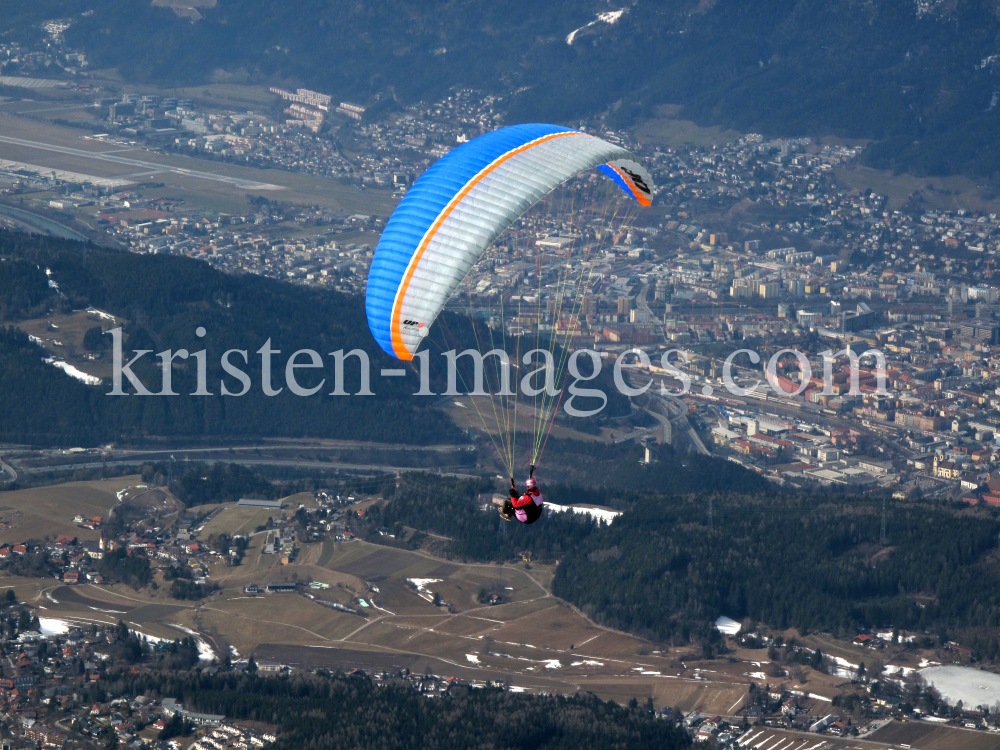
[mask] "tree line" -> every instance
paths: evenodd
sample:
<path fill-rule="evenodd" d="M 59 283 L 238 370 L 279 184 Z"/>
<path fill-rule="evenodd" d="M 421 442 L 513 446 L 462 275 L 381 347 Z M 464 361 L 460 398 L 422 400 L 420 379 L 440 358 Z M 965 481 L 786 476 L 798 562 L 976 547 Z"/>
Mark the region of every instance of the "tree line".
<path fill-rule="evenodd" d="M 252 674 L 179 672 L 149 672 L 137 676 L 122 671 L 102 679 L 100 686 L 109 695 L 150 695 L 175 698 L 190 710 L 277 725 L 279 734 L 273 750 L 317 750 L 334 747 L 369 748 L 381 750 L 419 746 L 444 750 L 491 747 L 532 750 L 572 750 L 585 745 L 596 750 L 636 749 L 677 750 L 691 746 L 687 733 L 671 721 L 657 720 L 648 707 L 625 707 L 587 695 L 564 697 L 509 693 L 497 688 L 472 689 L 458 685 L 435 701 L 402 682 L 379 686 L 365 677 L 334 675 L 257 676 Z"/>

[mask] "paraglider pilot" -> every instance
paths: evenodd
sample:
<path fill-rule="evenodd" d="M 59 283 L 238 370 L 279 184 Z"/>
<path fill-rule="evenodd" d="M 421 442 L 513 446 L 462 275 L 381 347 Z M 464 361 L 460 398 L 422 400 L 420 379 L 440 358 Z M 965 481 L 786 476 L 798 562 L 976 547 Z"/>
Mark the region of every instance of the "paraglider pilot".
<path fill-rule="evenodd" d="M 530 468 L 529 477 L 526 483 L 526 489 L 523 495 L 518 492 L 512 476 L 511 480 L 510 495 L 500 510 L 500 514 L 503 519 L 509 521 L 515 517 L 521 523 L 530 524 L 535 522 L 541 516 L 543 507 L 542 495 L 533 476 L 534 468 L 533 464 Z"/>

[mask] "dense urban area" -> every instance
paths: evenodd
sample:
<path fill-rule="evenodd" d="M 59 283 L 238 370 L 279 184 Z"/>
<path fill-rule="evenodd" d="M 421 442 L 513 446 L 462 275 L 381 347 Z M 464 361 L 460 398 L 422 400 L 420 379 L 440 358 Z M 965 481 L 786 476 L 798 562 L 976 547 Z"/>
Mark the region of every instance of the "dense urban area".
<path fill-rule="evenodd" d="M 639 211 L 606 209 L 599 194 L 580 215 L 565 216 L 553 210 L 533 212 L 517 223 L 473 270 L 452 306 L 484 316 L 514 335 L 548 334 L 570 344 L 613 354 L 641 348 L 657 364 L 664 349 L 680 349 L 670 360 L 696 379 L 689 401 L 705 433 L 737 461 L 794 481 L 899 484 L 901 492 L 964 492 L 971 503 L 998 497 L 985 486 L 996 455 L 997 396 L 998 288 L 989 284 L 997 250 L 998 216 L 957 211 L 886 210 L 883 196 L 850 192 L 832 182 L 831 169 L 856 157 L 857 147 L 816 145 L 807 138 L 766 142 L 754 135 L 717 148 L 675 149 L 649 147 L 595 124 L 589 130 L 630 147 L 647 159 L 657 184 L 655 226 Z M 233 273 L 250 272 L 362 294 L 382 217 L 262 204 L 240 216 L 211 214 L 169 199 L 145 200 L 141 194 L 8 167 L 2 176 L 8 198 L 35 201 L 39 192 L 55 193 L 48 206 L 90 210 L 103 234 L 139 253 L 185 253 Z M 137 94 L 96 104 L 109 140 L 169 134 L 166 143 L 149 149 L 190 148 L 252 163 L 333 176 L 362 190 L 367 185 L 391 185 L 401 195 L 426 166 L 452 146 L 500 123 L 499 102 L 465 90 L 443 101 L 355 125 L 357 155 L 348 155 L 329 133 L 313 133 L 300 118 L 276 122 L 262 115 L 196 112 L 190 103 Z M 747 397 L 735 398 L 720 387 L 724 361 L 738 347 L 757 349 L 766 361 L 776 350 L 793 348 L 809 358 L 809 374 L 789 352 L 779 362 L 781 394 L 764 381 Z M 873 359 L 865 358 L 858 382 L 852 384 L 845 354 L 839 357 L 827 384 L 821 351 L 882 351 L 887 375 L 880 389 Z M 288 113 L 347 118 L 317 93 L 280 93 L 306 102 Z M 726 210 L 743 202 L 752 206 L 734 223 Z M 320 228 L 307 240 L 288 236 L 305 226 Z M 756 221 L 794 209 L 797 219 Z M 599 191 L 588 178 L 576 189 Z M 742 354 L 733 372 L 750 367 Z M 781 395 L 776 407 L 760 402 Z M 772 248 L 790 236 L 796 244 Z"/>

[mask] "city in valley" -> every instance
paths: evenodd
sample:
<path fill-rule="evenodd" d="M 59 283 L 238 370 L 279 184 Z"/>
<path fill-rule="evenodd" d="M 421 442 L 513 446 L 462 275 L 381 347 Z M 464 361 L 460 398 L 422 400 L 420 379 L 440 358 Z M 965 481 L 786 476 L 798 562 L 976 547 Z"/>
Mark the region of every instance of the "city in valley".
<path fill-rule="evenodd" d="M 482 416 L 492 397 L 444 396 L 427 407 L 462 429 L 451 442 L 429 445 L 310 437 L 153 438 L 82 447 L 33 440 L 0 445 L 0 713 L 4 747 L 252 748 L 278 742 L 280 722 L 200 711 L 180 695 L 130 693 L 159 668 L 209 676 L 345 675 L 438 698 L 474 688 L 540 696 L 585 694 L 649 710 L 707 746 L 794 750 L 865 748 L 1000 748 L 1000 680 L 993 659 L 954 634 L 962 625 L 856 627 L 861 615 L 832 631 L 718 616 L 712 633 L 663 638 L 650 628 L 628 632 L 553 593 L 558 555 L 486 561 L 451 552 L 452 537 L 381 519 L 385 500 L 441 483 L 490 479 L 507 468 L 488 448 L 499 437 Z M 577 440 L 598 451 L 635 447 L 630 469 L 672 456 L 729 461 L 775 493 L 871 497 L 883 548 L 863 550 L 870 568 L 892 551 L 890 515 L 926 502 L 963 518 L 990 519 L 1000 495 L 1000 291 L 1000 197 L 966 177 L 920 178 L 868 168 L 858 161 L 867 142 L 812 134 L 783 138 L 694 125 L 662 105 L 651 120 L 616 129 L 605 112 L 572 124 L 643 159 L 655 183 L 653 206 L 641 211 L 612 194 L 597 173 L 580 175 L 511 225 L 471 270 L 445 309 L 481 321 L 495 336 L 591 350 L 634 391 L 623 417 L 555 421 L 553 442 Z M 393 210 L 430 166 L 457 147 L 506 124 L 508 96 L 459 87 L 430 100 L 399 104 L 389 93 L 358 103 L 296 86 L 217 83 L 178 89 L 132 84 L 90 68 L 86 54 L 65 44 L 63 24 L 52 22 L 41 41 L 0 36 L 0 224 L 12 232 L 94 243 L 138 255 L 185 256 L 233 276 L 256 275 L 320 290 L 364 296 L 376 246 Z M 3 320 L 29 336 L 45 364 L 99 392 L 112 377 L 111 353 L 93 337 L 134 321 L 90 305 Z M 223 464 L 238 465 L 276 491 L 198 495 Z M 631 511 L 593 500 L 562 506 L 611 530 Z M 475 513 L 495 517 L 506 486 L 477 491 Z M 577 465 L 553 466 L 542 479 L 574 487 Z M 940 594 L 901 586 L 916 607 L 925 608 Z M 587 557 L 596 564 L 624 553 L 610 544 Z M 822 597 L 836 584 L 811 579 L 803 587 Z M 988 554 L 975 570 L 995 577 Z M 968 564 L 959 551 L 941 567 Z M 520 428 L 531 443 L 528 411 Z"/>

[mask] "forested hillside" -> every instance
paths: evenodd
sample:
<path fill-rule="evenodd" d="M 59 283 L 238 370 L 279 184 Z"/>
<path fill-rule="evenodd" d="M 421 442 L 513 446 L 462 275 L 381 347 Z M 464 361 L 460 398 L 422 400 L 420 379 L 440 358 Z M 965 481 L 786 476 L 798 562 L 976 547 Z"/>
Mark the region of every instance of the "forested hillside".
<path fill-rule="evenodd" d="M 52 309 L 64 312 L 93 306 L 125 320 L 123 351 L 131 359 L 133 350 L 207 350 L 207 381 L 212 396 L 191 396 L 198 386 L 195 359 L 175 361 L 171 381 L 177 396 L 109 396 L 110 386 L 87 386 L 41 361 L 41 350 L 22 333 L 8 326 L 0 335 L 0 388 L 7 397 L 0 421 L 0 440 L 18 443 L 91 445 L 105 441 L 139 441 L 150 435 L 337 437 L 372 441 L 426 443 L 458 439 L 461 435 L 441 413 L 430 408 L 433 399 L 411 398 L 417 379 L 378 379 L 379 368 L 395 363 L 371 342 L 361 300 L 351 296 L 273 281 L 258 276 L 228 276 L 199 261 L 177 257 L 135 254 L 49 238 L 0 232 L 0 309 L 7 323 Z M 321 374 L 300 369 L 295 375 L 303 387 L 312 387 L 326 376 L 329 385 L 310 397 L 296 397 L 285 387 L 284 366 L 287 356 L 299 349 L 313 349 L 329 360 L 328 353 L 358 347 L 370 352 L 374 396 L 329 396 L 333 385 L 331 361 Z M 253 387 L 243 396 L 221 396 L 220 383 L 224 379 L 231 393 L 241 391 L 241 383 L 222 371 L 221 355 L 230 348 L 248 352 L 248 365 L 237 355 L 231 360 L 249 375 Z M 151 392 L 161 391 L 161 363 L 150 354 L 131 368 Z M 255 353 L 269 338 L 275 351 L 272 383 L 282 393 L 268 397 L 262 390 L 262 358 Z M 345 391 L 356 394 L 360 386 L 356 360 L 345 364 Z M 47 268 L 60 289 L 48 288 Z M 199 325 L 208 331 L 203 339 L 195 335 Z"/>
<path fill-rule="evenodd" d="M 549 500 L 565 503 L 603 502 L 626 510 L 611 525 L 597 525 L 579 517 L 549 512 L 531 527 L 503 523 L 492 508 L 482 512 L 478 496 L 492 497 L 490 485 L 410 477 L 403 492 L 380 510 L 370 509 L 365 522 L 375 525 L 400 523 L 451 537 L 451 553 L 466 559 L 513 559 L 526 549 L 540 559 L 559 559 L 553 590 L 600 623 L 658 640 L 708 638 L 715 632 L 712 625 L 719 616 L 759 621 L 773 628 L 853 634 L 857 628 L 902 628 L 946 639 L 958 632 L 981 658 L 1000 659 L 1000 642 L 991 634 L 1000 620 L 1000 571 L 995 562 L 1000 516 L 991 509 L 975 510 L 926 501 L 889 503 L 886 514 L 887 538 L 881 543 L 881 500 L 868 497 L 778 494 L 773 491 L 748 494 L 702 484 L 697 494 L 665 494 L 688 483 L 682 474 L 674 483 L 665 475 L 661 492 L 605 488 L 593 490 L 542 484 Z M 703 465 L 699 472 L 711 476 L 712 465 Z"/>
<path fill-rule="evenodd" d="M 401 362 L 383 353 L 369 333 L 363 298 L 251 275 L 227 275 L 194 258 L 159 255 L 142 255 L 64 240 L 0 231 L 0 389 L 11 395 L 0 417 L 0 441 L 40 445 L 91 445 L 111 441 L 138 443 L 151 436 L 218 437 L 323 437 L 391 443 L 424 444 L 470 441 L 470 436 L 453 424 L 443 411 L 433 408 L 438 398 L 413 396 L 421 387 L 416 368 L 407 369 L 405 378 L 381 378 L 381 368 L 398 368 Z M 164 388 L 159 352 L 186 350 L 191 356 L 175 360 L 171 369 L 172 396 L 112 396 L 110 379 L 100 386 L 87 386 L 42 361 L 43 351 L 15 326 L 20 320 L 45 316 L 49 312 L 68 313 L 90 307 L 110 313 L 123 322 L 123 362 L 128 362 L 136 351 L 149 351 L 131 369 L 147 390 L 158 395 Z M 469 318 L 446 313 L 427 341 L 430 358 L 429 383 L 434 394 L 448 388 L 442 350 L 475 348 L 490 337 L 484 327 L 475 334 Z M 336 384 L 335 352 L 356 349 L 369 353 L 371 395 L 330 395 Z M 594 421 L 629 415 L 630 402 L 614 388 L 610 366 L 587 386 L 602 388 L 608 405 Z M 285 368 L 292 353 L 307 349 L 318 353 L 323 367 L 294 370 L 295 380 L 303 390 L 324 386 L 311 396 L 293 395 Z M 361 389 L 360 365 L 354 356 L 343 365 L 343 393 L 358 394 Z M 198 363 L 193 353 L 205 350 L 205 385 L 209 395 L 198 395 Z M 473 381 L 469 356 L 459 361 L 458 390 Z M 232 350 L 229 361 L 250 379 L 245 385 L 223 368 L 223 353 Z M 269 341 L 272 348 L 270 381 L 264 375 L 264 357 L 258 352 Z M 106 358 L 112 356 L 110 335 L 95 333 L 98 346 L 104 341 Z M 600 407 L 599 399 L 578 399 L 580 409 Z M 517 342 L 507 341 L 511 356 L 516 358 Z M 566 418 L 573 427 L 591 420 Z M 311 363 L 307 355 L 299 355 L 298 365 Z M 497 386 L 487 366 L 488 387 Z M 125 394 L 137 390 L 123 379 Z M 485 438 L 480 441 L 487 452 L 493 450 Z M 273 391 L 265 394 L 265 380 Z"/>
<path fill-rule="evenodd" d="M 76 0 L 46 0 L 32 13 L 14 0 L 6 0 L 0 16 L 21 25 L 60 15 L 74 18 L 66 40 L 87 53 L 95 68 L 116 67 L 127 80 L 171 86 L 205 82 L 219 73 L 235 81 L 294 83 L 372 104 L 381 96 L 377 109 L 436 95 L 455 85 L 519 95 L 503 104 L 513 121 L 571 121 L 611 108 L 614 127 L 626 126 L 662 103 L 681 104 L 694 120 L 776 135 L 831 133 L 879 140 L 866 158 L 874 164 L 932 173 L 962 171 L 988 176 L 1000 171 L 1000 149 L 993 138 L 1000 113 L 993 96 L 1000 83 L 996 58 L 1000 13 L 992 0 L 830 0 L 643 0 L 618 5 L 599 0 L 418 3 L 402 0 L 373 3 L 344 3 L 325 0 L 221 0 L 195 21 L 144 1 L 112 0 L 94 5 Z M 613 24 L 600 21 L 578 32 L 570 46 L 566 37 L 604 13 L 624 10 Z"/>
<path fill-rule="evenodd" d="M 515 560 L 522 551 L 531 551 L 536 558 L 557 560 L 596 530 L 589 517 L 566 513 L 548 513 L 543 522 L 528 526 L 501 521 L 493 507 L 485 513 L 480 510 L 481 503 L 489 503 L 497 490 L 493 478 L 471 481 L 409 473 L 402 489 L 382 508 L 372 507 L 359 526 L 376 541 L 378 529 L 400 524 L 441 534 L 453 539 L 449 553 L 462 558 L 482 560 Z M 628 509 L 650 493 L 732 492 L 741 489 L 763 491 L 769 486 L 761 477 L 724 459 L 674 455 L 647 468 L 639 465 L 642 449 L 634 444 L 612 446 L 602 443 L 559 441 L 560 452 L 546 457 L 537 474 L 547 501 L 562 504 L 602 504 L 618 509 Z M 523 489 L 523 477 L 516 478 Z"/>
<path fill-rule="evenodd" d="M 854 633 L 857 627 L 896 627 L 945 635 L 951 630 L 995 625 L 1000 619 L 1000 580 L 994 559 L 1000 522 L 994 512 L 975 514 L 925 502 L 898 505 L 889 511 L 886 544 L 880 544 L 880 502 L 871 499 L 811 496 L 737 495 L 716 493 L 709 526 L 708 496 L 645 498 L 613 524 L 572 549 L 560 563 L 553 590 L 609 625 L 659 638 L 686 634 L 692 626 L 725 615 L 737 620 L 752 618 L 775 628 Z M 983 644 L 982 653 L 997 658 L 997 644 Z"/>
<path fill-rule="evenodd" d="M 675 452 L 670 446 L 654 445 L 656 461 L 647 465 L 643 463 L 644 451 L 632 441 L 620 444 L 551 438 L 546 442 L 539 476 L 566 486 L 557 503 L 587 502 L 618 507 L 622 504 L 621 490 L 631 490 L 678 494 L 710 491 L 737 492 L 763 492 L 774 486 L 760 475 L 722 458 Z"/>

